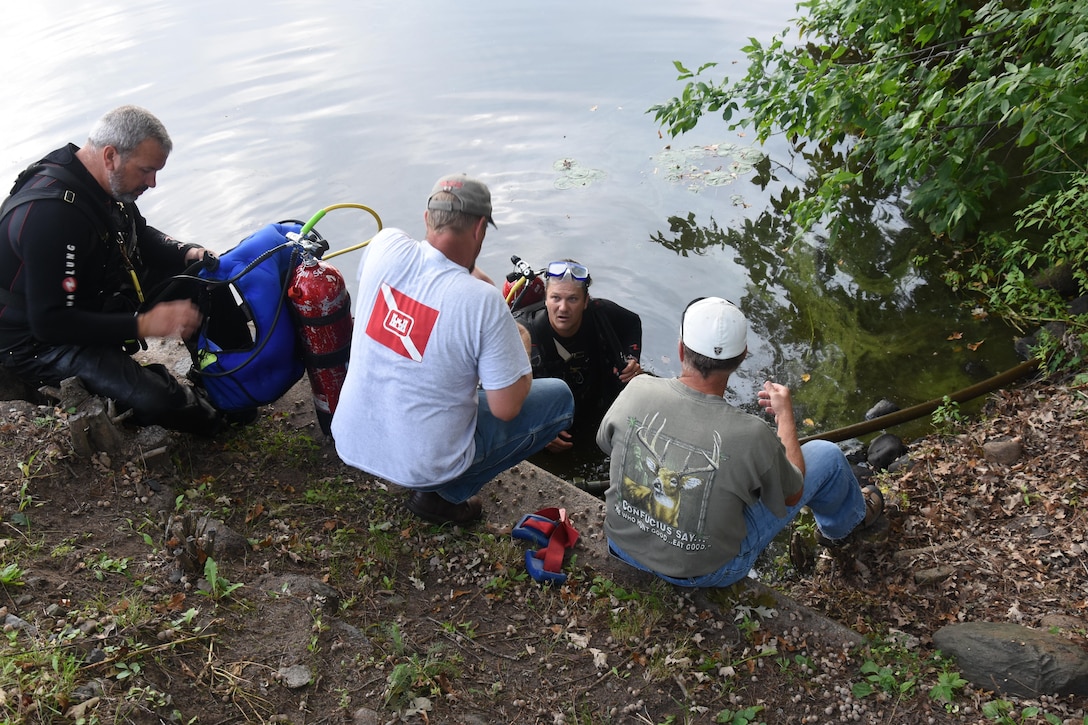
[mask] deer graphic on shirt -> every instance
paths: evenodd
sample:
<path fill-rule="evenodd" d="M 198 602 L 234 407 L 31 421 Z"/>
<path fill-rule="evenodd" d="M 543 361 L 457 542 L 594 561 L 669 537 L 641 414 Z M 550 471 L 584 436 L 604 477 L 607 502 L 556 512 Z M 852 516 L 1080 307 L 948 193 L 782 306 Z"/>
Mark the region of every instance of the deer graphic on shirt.
<path fill-rule="evenodd" d="M 647 422 L 638 426 L 634 433 L 641 452 L 635 457 L 639 464 L 635 471 L 625 471 L 624 483 L 626 500 L 644 510 L 654 518 L 675 528 L 679 523 L 681 507 L 685 492 L 694 492 L 710 480 L 719 467 L 721 454 L 721 437 L 715 431 L 713 451 L 693 449 L 663 434 L 666 420 L 662 419 L 660 425 L 655 428 L 657 413 Z"/>

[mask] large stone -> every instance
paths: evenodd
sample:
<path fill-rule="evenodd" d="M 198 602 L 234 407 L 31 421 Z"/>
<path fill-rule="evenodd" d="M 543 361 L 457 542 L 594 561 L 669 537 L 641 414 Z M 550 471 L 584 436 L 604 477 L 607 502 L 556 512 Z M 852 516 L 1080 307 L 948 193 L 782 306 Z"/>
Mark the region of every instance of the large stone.
<path fill-rule="evenodd" d="M 880 400 L 864 414 L 865 420 L 871 420 L 899 411 L 900 407 L 893 402 L 885 398 Z"/>
<path fill-rule="evenodd" d="M 985 460 L 1007 466 L 1015 464 L 1021 457 L 1023 450 L 1022 437 L 1002 437 L 987 441 L 983 445 L 983 453 Z"/>
<path fill-rule="evenodd" d="M 901 438 L 893 434 L 885 433 L 872 440 L 868 447 L 867 460 L 870 467 L 876 471 L 888 470 L 896 460 L 907 454 L 908 450 Z"/>
<path fill-rule="evenodd" d="M 954 657 L 963 677 L 977 686 L 1013 696 L 1034 697 L 1045 695 L 1088 695 L 1088 651 L 1059 636 L 1009 623 L 970 622 L 946 626 L 936 632 L 933 638 L 934 644 L 946 654 Z"/>

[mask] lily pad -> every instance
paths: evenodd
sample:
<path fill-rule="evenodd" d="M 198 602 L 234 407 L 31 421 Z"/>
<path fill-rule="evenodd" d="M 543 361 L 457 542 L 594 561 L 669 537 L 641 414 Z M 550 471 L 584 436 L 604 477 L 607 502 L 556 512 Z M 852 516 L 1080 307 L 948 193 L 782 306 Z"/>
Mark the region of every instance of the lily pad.
<path fill-rule="evenodd" d="M 553 168 L 560 173 L 554 183 L 556 189 L 567 189 L 577 187 L 585 187 L 596 181 L 605 178 L 606 174 L 603 170 L 589 168 L 583 166 L 573 159 L 560 159 L 553 164 Z"/>
<path fill-rule="evenodd" d="M 684 182 L 694 191 L 704 186 L 723 186 L 731 183 L 741 176 L 752 172 L 756 164 L 765 158 L 765 154 L 757 148 L 729 143 L 720 143 L 703 146 L 695 146 L 682 149 L 669 148 L 658 154 L 654 159 L 666 179 L 677 182 Z"/>

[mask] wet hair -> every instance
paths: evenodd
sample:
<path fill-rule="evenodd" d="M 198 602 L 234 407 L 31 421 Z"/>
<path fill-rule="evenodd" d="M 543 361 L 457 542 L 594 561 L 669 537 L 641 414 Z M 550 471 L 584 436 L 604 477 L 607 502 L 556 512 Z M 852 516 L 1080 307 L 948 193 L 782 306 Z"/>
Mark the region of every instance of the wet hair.
<path fill-rule="evenodd" d="M 172 149 L 172 142 L 167 131 L 159 119 L 145 109 L 132 105 L 126 105 L 114 109 L 105 114 L 95 125 L 89 134 L 88 141 L 93 148 L 100 149 L 110 146 L 114 146 L 123 158 L 132 153 L 141 143 L 150 138 L 158 142 L 167 155 Z"/>
<path fill-rule="evenodd" d="M 427 209 L 428 224 L 433 231 L 442 231 L 448 229 L 455 232 L 460 232 L 470 229 L 483 217 L 478 215 L 467 214 L 459 210 Z M 444 191 L 437 191 L 430 199 L 456 202 L 460 200 L 453 193 Z"/>
<path fill-rule="evenodd" d="M 573 276 L 569 277 L 569 280 L 581 284 L 584 292 L 588 295 L 589 288 L 592 283 L 592 275 L 587 272 L 586 280 L 576 280 Z M 546 289 L 547 289 L 553 279 L 564 279 L 567 277 L 553 277 L 546 274 L 543 275 Z M 559 261 L 581 264 L 578 261 L 570 258 L 565 258 Z"/>

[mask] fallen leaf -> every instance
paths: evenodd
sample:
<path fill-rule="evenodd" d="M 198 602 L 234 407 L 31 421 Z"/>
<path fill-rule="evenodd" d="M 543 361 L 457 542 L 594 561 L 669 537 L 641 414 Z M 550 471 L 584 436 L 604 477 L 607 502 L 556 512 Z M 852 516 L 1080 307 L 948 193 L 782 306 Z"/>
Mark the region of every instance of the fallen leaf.
<path fill-rule="evenodd" d="M 96 707 L 100 701 L 100 697 L 92 697 L 85 701 L 71 707 L 66 711 L 65 716 L 71 720 L 77 722 L 87 722 L 86 715 L 88 710 Z"/>
<path fill-rule="evenodd" d="M 251 523 L 262 515 L 265 509 L 262 503 L 256 503 L 247 514 L 245 520 L 246 523 Z"/>

